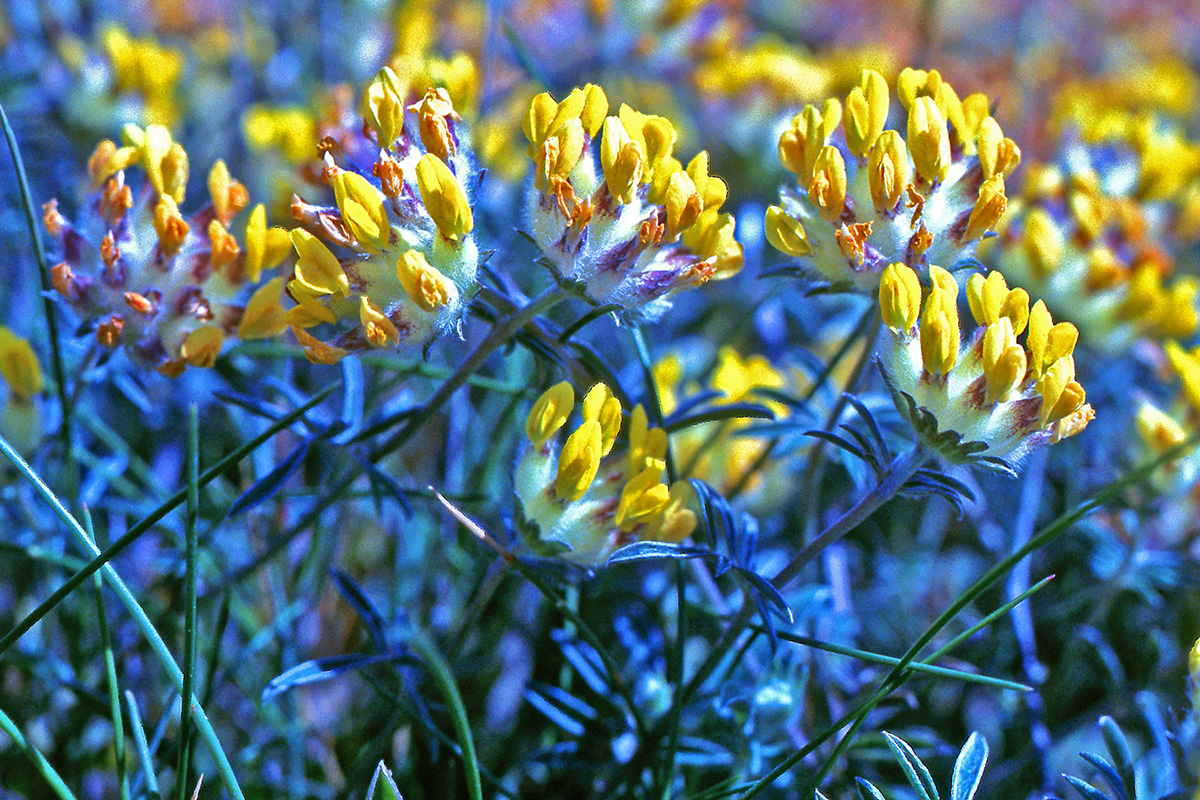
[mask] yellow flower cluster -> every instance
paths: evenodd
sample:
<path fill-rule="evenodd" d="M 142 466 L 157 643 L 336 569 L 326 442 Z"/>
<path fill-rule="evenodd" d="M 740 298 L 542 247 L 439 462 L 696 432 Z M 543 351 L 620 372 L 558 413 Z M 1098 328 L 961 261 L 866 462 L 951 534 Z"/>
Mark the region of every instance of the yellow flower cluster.
<path fill-rule="evenodd" d="M 766 213 L 766 237 L 777 250 L 802 259 L 818 277 L 869 292 L 876 290 L 883 269 L 890 263 L 902 263 L 924 274 L 930 263 L 957 264 L 970 256 L 977 241 L 996 225 L 1006 210 L 1005 178 L 1019 165 L 1020 151 L 989 114 L 987 97 L 979 93 L 961 99 L 936 71 L 905 69 L 898 76 L 896 93 L 908 118 L 905 132 L 886 128 L 892 99 L 885 79 L 874 70 L 865 70 L 843 104 L 832 98 L 821 106 L 807 105 L 780 137 L 778 150 L 782 163 L 796 175 L 799 191 L 784 189 L 780 205 L 771 206 Z"/>
<path fill-rule="evenodd" d="M 1078 333 L 1071 323 L 1054 323 L 1042 300 L 1030 307 L 1028 294 L 1022 289 L 1009 289 L 1001 274 L 972 275 L 966 286 L 967 303 L 978 326 L 965 343 L 961 342 L 958 311 L 958 286 L 951 274 L 938 266 L 930 266 L 931 287 L 922 301 L 922 288 L 915 271 L 897 262 L 884 269 L 879 290 L 881 316 L 891 334 L 882 354 L 883 375 L 901 413 L 912 423 L 925 442 L 951 462 L 975 462 L 1002 468 L 1033 446 L 1052 443 L 1081 431 L 1094 416 L 1082 386 L 1075 379 L 1073 352 Z"/>
<path fill-rule="evenodd" d="M 1030 287 L 1061 315 L 1074 320 L 1087 344 L 1110 353 L 1123 349 L 1138 337 L 1188 337 L 1197 330 L 1200 319 L 1196 304 L 1199 283 L 1191 276 L 1172 277 L 1173 259 L 1153 230 L 1151 211 L 1135 197 L 1110 191 L 1101 175 L 1082 165 L 1068 175 L 1053 165 L 1035 165 L 1030 168 L 1024 193 L 1016 210 L 1008 215 L 996 241 L 988 244 L 998 268 L 1010 278 Z"/>
<path fill-rule="evenodd" d="M 325 146 L 321 177 L 333 192 L 335 207 L 317 206 L 294 197 L 291 211 L 302 227 L 291 231 L 291 241 L 298 258 L 287 292 L 298 303 L 286 316 L 311 361 L 332 364 L 349 352 L 427 342 L 457 326 L 475 282 L 479 256 L 473 237 L 474 218 L 465 188 L 474 172 L 463 128 L 447 91 L 430 88 L 419 102 L 406 104 L 406 88 L 396 73 L 386 66 L 365 91 L 362 124 L 346 130 L 337 148 Z M 369 177 L 351 166 L 341 167 L 334 153 L 377 153 Z M 324 342 L 309 331 L 319 325 L 350 328 Z M 331 247 L 348 254 L 339 258 Z"/>
<path fill-rule="evenodd" d="M 611 455 L 623 425 L 622 407 L 607 385 L 598 382 L 583 399 L 580 423 L 559 448 L 555 440 L 573 412 L 576 397 L 570 383 L 563 382 L 546 391 L 532 407 L 525 428 L 530 445 L 515 471 L 515 491 L 527 520 L 535 530 L 532 541 L 539 550 L 554 553 L 581 564 L 598 565 L 617 548 L 636 540 L 679 542 L 692 533 L 696 523 L 695 513 L 684 507 L 690 496 L 690 487 L 683 480 L 669 487 L 663 481 L 667 440 L 664 430 L 650 427 L 644 407 L 637 405 L 631 413 L 627 433 L 627 448 L 622 456 Z"/>
<path fill-rule="evenodd" d="M 665 117 L 643 115 L 623 104 L 617 115 L 608 116 L 609 102 L 600 87 L 588 84 L 557 103 L 547 92 L 534 97 L 523 125 L 534 167 L 534 180 L 527 206 L 533 238 L 563 277 L 585 283 L 587 294 L 599 303 L 617 303 L 630 312 L 653 318 L 666 308 L 669 296 L 678 290 L 735 274 L 742 266 L 742 247 L 733 239 L 734 219 L 718 210 L 726 198 L 725 182 L 708 174 L 708 153 L 701 152 L 686 167 L 673 156 L 677 133 Z M 591 154 L 591 143 L 600 136 L 599 171 Z"/>
<path fill-rule="evenodd" d="M 133 39 L 125 30 L 111 24 L 102 31 L 101 39 L 111 70 L 112 91 L 118 95 L 130 93 L 140 95 L 143 103 L 143 117 L 147 123 L 169 126 L 175 122 L 179 110 L 175 95 L 184 67 L 184 55 L 179 49 L 162 46 L 152 38 Z"/>
<path fill-rule="evenodd" d="M 107 140 L 100 143 L 87 163 L 94 196 L 90 214 L 76 226 L 60 215 L 56 199 L 44 204 L 44 222 L 63 260 L 51 270 L 54 288 L 94 328 L 97 341 L 109 349 L 122 344 L 134 360 L 174 378 L 187 366 L 211 367 L 227 337 L 254 338 L 276 336 L 283 328 L 282 315 L 263 310 L 268 296 L 282 288 L 278 278 L 257 290 L 243 306 L 239 301 L 243 288 L 258 282 L 262 273 L 278 264 L 288 251 L 285 231 L 267 226 L 265 208 L 259 204 L 249 214 L 240 243 L 228 228 L 250 200 L 244 186 L 231 177 L 222 160 L 214 163 L 207 180 L 211 203 L 186 220 L 181 211 L 189 168 L 188 156 L 163 126 L 150 125 L 143 129 L 126 125 L 123 147 Z M 148 183 L 136 195 L 126 181 L 126 171 L 136 165 L 144 171 Z"/>

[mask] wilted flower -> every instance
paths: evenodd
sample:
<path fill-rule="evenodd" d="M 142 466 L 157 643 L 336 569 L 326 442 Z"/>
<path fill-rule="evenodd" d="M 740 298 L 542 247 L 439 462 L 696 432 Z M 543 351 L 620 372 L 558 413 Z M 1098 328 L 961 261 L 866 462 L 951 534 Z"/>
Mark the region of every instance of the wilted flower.
<path fill-rule="evenodd" d="M 44 221 L 63 261 L 51 270 L 55 290 L 95 332 L 96 340 L 108 349 L 122 344 L 135 362 L 175 377 L 188 365 L 211 367 L 227 337 L 254 338 L 276 336 L 284 329 L 283 317 L 268 300 L 282 291 L 282 281 L 270 281 L 245 301 L 243 289 L 258 282 L 263 271 L 273 268 L 286 254 L 287 240 L 284 230 L 267 227 L 265 209 L 259 204 L 248 216 L 241 245 L 228 228 L 249 200 L 245 188 L 230 176 L 223 162 L 217 160 L 207 177 L 211 201 L 187 219 L 180 213 L 189 167 L 187 155 L 164 127 L 150 124 L 145 130 L 126 125 L 122 148 L 107 140 L 99 144 L 88 164 L 92 188 L 85 215 L 74 225 L 59 213 L 57 199 L 44 205 Z M 139 165 L 147 177 L 135 191 L 126 181 L 126 169 Z"/>
<path fill-rule="evenodd" d="M 7 386 L 7 394 L 0 417 L 0 433 L 19 453 L 26 454 L 34 450 L 42 435 L 39 396 L 42 390 L 42 376 L 39 363 L 29 342 L 6 327 L 0 325 L 0 377 Z"/>
<path fill-rule="evenodd" d="M 535 170 L 527 204 L 531 235 L 554 268 L 565 278 L 582 282 L 594 302 L 620 304 L 628 314 L 654 319 L 669 305 L 668 298 L 678 290 L 736 273 L 742 266 L 742 248 L 733 238 L 734 219 L 718 211 L 726 196 L 725 182 L 708 174 L 708 153 L 700 153 L 685 167 L 672 155 L 677 132 L 665 118 L 641 114 L 623 105 L 617 116 L 607 116 L 608 101 L 600 87 L 590 85 L 573 91 L 558 104 L 546 92 L 535 97 L 523 124 Z M 600 135 L 599 170 L 591 145 Z"/>
<path fill-rule="evenodd" d="M 622 425 L 622 406 L 605 384 L 596 384 L 582 401 L 582 421 L 560 447 L 557 438 L 574 409 L 574 391 L 569 383 L 563 382 L 546 391 L 532 407 L 525 428 L 530 445 L 516 467 L 514 489 L 531 532 L 531 543 L 540 551 L 586 565 L 601 564 L 617 547 L 639 540 L 679 542 L 692 533 L 697 519 L 692 511 L 684 507 L 690 496 L 690 486 L 682 481 L 668 487 L 663 481 L 667 440 L 664 430 L 649 427 L 644 407 L 637 405 L 630 416 L 626 450 L 620 455 L 611 455 Z"/>
<path fill-rule="evenodd" d="M 336 206 L 318 206 L 294 197 L 293 214 L 303 227 L 292 232 L 291 239 L 299 258 L 287 291 L 298 304 L 287 317 L 311 361 L 332 364 L 348 352 L 423 343 L 456 328 L 476 283 L 479 254 L 472 233 L 474 222 L 467 191 L 475 185 L 475 171 L 464 129 L 445 89 L 430 89 L 419 102 L 406 106 L 403 86 L 391 68 L 384 68 L 365 92 L 362 124 L 344 127 L 340 138 L 326 137 L 319 143 L 325 159 L 321 176 L 333 191 Z M 326 341 L 318 340 L 309 330 L 324 324 L 345 330 Z"/>
<path fill-rule="evenodd" d="M 932 286 L 924 300 L 916 273 L 904 264 L 891 264 L 884 270 L 878 294 L 885 327 L 880 356 L 881 372 L 899 411 L 914 427 L 924 443 L 951 463 L 975 463 L 1005 471 L 1030 448 L 1058 441 L 1081 431 L 1094 416 L 1081 385 L 1076 381 L 1072 354 L 1078 333 L 1071 323 L 1054 323 L 1042 300 L 1030 307 L 1026 291 L 1009 288 L 1000 274 L 972 275 L 965 289 L 970 309 L 978 326 L 961 345 L 957 301 L 958 287 L 950 273 L 934 264 L 929 267 Z"/>
<path fill-rule="evenodd" d="M 873 70 L 863 70 L 859 85 L 849 93 L 844 106 L 833 98 L 820 107 L 807 105 L 779 139 L 779 159 L 798 177 L 797 189 L 785 188 L 779 204 L 766 212 L 766 236 L 774 247 L 801 260 L 819 278 L 873 293 L 887 264 L 902 263 L 923 275 L 931 263 L 958 265 L 971 256 L 978 241 L 995 226 L 1006 210 L 1005 179 L 1019 164 L 1020 151 L 989 114 L 987 97 L 979 93 L 961 99 L 936 71 L 905 69 L 897 79 L 897 94 L 907 116 L 906 132 L 886 128 L 891 101 L 885 79 Z"/>

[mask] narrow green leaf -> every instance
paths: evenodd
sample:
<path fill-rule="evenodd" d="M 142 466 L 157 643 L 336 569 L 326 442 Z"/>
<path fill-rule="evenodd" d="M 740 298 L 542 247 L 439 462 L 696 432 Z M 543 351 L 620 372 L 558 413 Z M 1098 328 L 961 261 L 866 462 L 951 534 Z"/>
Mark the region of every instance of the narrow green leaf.
<path fill-rule="evenodd" d="M 986 765 L 988 754 L 988 746 L 985 739 L 977 732 L 973 732 L 961 749 L 956 760 L 952 776 L 951 793 L 951 800 L 972 800 L 980 782 Z"/>
<path fill-rule="evenodd" d="M 913 788 L 923 800 L 939 800 L 937 790 L 929 771 L 912 749 L 905 741 L 884 730 L 883 734 L 893 754 L 905 773 L 906 777 Z"/>

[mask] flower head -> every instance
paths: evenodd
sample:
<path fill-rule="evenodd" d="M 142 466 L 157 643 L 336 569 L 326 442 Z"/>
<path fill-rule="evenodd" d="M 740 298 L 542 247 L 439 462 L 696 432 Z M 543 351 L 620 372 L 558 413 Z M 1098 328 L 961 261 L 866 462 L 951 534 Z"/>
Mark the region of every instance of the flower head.
<path fill-rule="evenodd" d="M 623 424 L 621 405 L 604 383 L 595 384 L 582 401 L 580 422 L 559 445 L 558 439 L 573 411 L 575 400 L 570 384 L 563 382 L 546 391 L 532 407 L 525 428 L 530 444 L 517 466 L 514 482 L 516 495 L 531 530 L 531 541 L 537 549 L 585 565 L 598 565 L 619 546 L 638 540 L 683 541 L 695 528 L 696 516 L 686 506 L 691 489 L 684 481 L 668 486 L 663 480 L 667 442 L 665 431 L 650 427 L 643 406 L 636 406 L 629 418 L 626 450 L 615 453 L 615 446 Z"/>
<path fill-rule="evenodd" d="M 333 194 L 334 205 L 314 205 L 295 196 L 291 210 L 302 227 L 290 235 L 299 260 L 286 290 L 298 304 L 287 315 L 310 358 L 327 364 L 352 351 L 426 343 L 456 327 L 475 284 L 479 255 L 472 233 L 474 222 L 467 191 L 475 182 L 475 169 L 463 127 L 446 90 L 430 88 L 419 102 L 408 104 L 404 82 L 386 66 L 367 89 L 361 122 L 342 125 L 336 135 L 322 139 L 323 163 L 321 177 Z M 325 340 L 317 337 L 313 329 L 323 326 L 330 332 Z"/>
<path fill-rule="evenodd" d="M 1000 274 L 973 275 L 966 286 L 967 301 L 977 327 L 961 342 L 957 303 L 957 286 L 947 271 L 931 265 L 932 285 L 922 302 L 915 292 L 916 275 L 907 265 L 893 264 L 884 271 L 879 291 L 886 331 L 880 359 L 883 376 L 901 414 L 915 427 L 923 442 L 953 463 L 974 463 L 1010 471 L 1012 463 L 1031 447 L 1052 443 L 1081 431 L 1094 415 L 1081 386 L 1075 379 L 1073 355 L 1078 333 L 1070 323 L 1054 323 L 1043 301 L 1030 306 L 1025 290 L 1009 288 Z"/>
<path fill-rule="evenodd" d="M 798 113 L 779 139 L 779 160 L 797 177 L 797 187 L 784 189 L 780 204 L 769 208 L 766 215 L 766 236 L 773 246 L 789 255 L 801 258 L 814 274 L 830 282 L 874 293 L 888 264 L 901 263 L 923 275 L 934 262 L 955 265 L 971 256 L 978 241 L 995 226 L 1006 211 L 1005 179 L 1020 163 L 1020 151 L 988 113 L 988 98 L 978 93 L 961 99 L 936 71 L 903 70 L 897 79 L 896 93 L 908 121 L 903 130 L 887 129 L 891 94 L 881 74 L 865 69 L 843 105 L 834 98 Z"/>
<path fill-rule="evenodd" d="M 673 292 L 739 271 L 742 261 L 741 246 L 733 239 L 733 218 L 718 211 L 726 196 L 725 182 L 708 174 L 708 154 L 700 153 L 686 167 L 673 156 L 677 132 L 664 117 L 644 115 L 624 105 L 610 117 L 607 98 L 599 87 L 590 84 L 557 102 L 546 92 L 535 97 L 523 123 L 535 172 L 527 203 L 532 237 L 561 276 L 583 283 L 589 296 L 598 303 L 619 303 L 628 314 L 654 318 L 666 308 Z M 594 153 L 595 138 L 599 137 L 599 164 Z"/>
<path fill-rule="evenodd" d="M 123 147 L 103 140 L 88 162 L 92 188 L 87 215 L 74 224 L 59 213 L 57 199 L 44 205 L 44 221 L 62 260 L 52 271 L 54 288 L 94 332 L 97 342 L 110 349 L 122 345 L 135 362 L 174 377 L 188 365 L 210 367 L 228 337 L 254 338 L 277 335 L 283 327 L 261 312 L 270 284 L 248 297 L 248 288 L 287 254 L 287 236 L 281 229 L 267 227 L 264 207 L 253 208 L 243 229 L 233 222 L 248 204 L 246 189 L 231 177 L 223 162 L 215 162 L 208 175 L 210 202 L 186 219 L 181 211 L 189 167 L 187 155 L 165 128 L 153 124 L 144 129 L 126 126 Z M 146 177 L 138 187 L 126 183 L 127 170 L 140 166 Z M 244 231 L 240 239 L 231 232 L 231 226 Z M 247 306 L 256 310 L 251 318 L 243 314 Z"/>
<path fill-rule="evenodd" d="M 1200 285 L 1194 277 L 1173 274 L 1177 238 L 1156 223 L 1164 217 L 1162 203 L 1140 199 L 1128 179 L 1129 169 L 1081 146 L 1065 157 L 1066 169 L 1052 164 L 1030 166 L 1024 193 L 1001 226 L 999 238 L 988 244 L 987 254 L 1004 274 L 1042 296 L 1055 313 L 1075 322 L 1087 344 L 1109 353 L 1125 349 L 1137 338 L 1183 338 L 1192 335 L 1200 325 L 1197 295 Z"/>

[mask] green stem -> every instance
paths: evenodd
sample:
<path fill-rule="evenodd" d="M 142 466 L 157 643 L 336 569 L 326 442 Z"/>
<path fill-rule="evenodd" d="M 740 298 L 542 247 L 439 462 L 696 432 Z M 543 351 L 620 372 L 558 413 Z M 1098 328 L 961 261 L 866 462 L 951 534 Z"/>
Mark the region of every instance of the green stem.
<path fill-rule="evenodd" d="M 456 733 L 464 766 L 469 797 L 473 800 L 483 800 L 482 788 L 479 767 L 466 710 L 450 667 L 437 649 L 421 635 L 417 634 L 409 639 L 409 644 L 423 658 L 447 704 Z"/>
<path fill-rule="evenodd" d="M 131 691 L 126 690 L 125 699 L 129 710 L 131 726 L 142 766 L 142 771 L 146 781 L 147 792 L 150 797 L 156 798 L 160 796 L 156 777 L 153 769 L 151 752 L 145 736 L 145 732 L 135 698 Z"/>
<path fill-rule="evenodd" d="M 891 465 L 888 471 L 872 490 L 862 497 L 856 504 L 809 543 L 772 579 L 772 584 L 781 591 L 796 578 L 811 559 L 854 529 L 886 502 L 894 497 L 908 480 L 928 461 L 931 455 L 919 442 L 906 456 Z"/>
<path fill-rule="evenodd" d="M 111 564 L 103 561 L 100 570 L 138 626 L 160 664 L 167 673 L 177 691 L 182 691 L 183 675 L 165 643 L 144 610 Z M 0 453 L 6 456 L 65 524 L 80 546 L 95 560 L 101 558 L 103 554 L 79 523 L 49 488 L 3 437 L 0 437 Z M 232 768 L 225 754 L 215 730 L 194 697 L 184 697 L 183 702 L 192 704 L 197 726 L 206 742 L 229 793 L 234 800 L 245 800 Z"/>
<path fill-rule="evenodd" d="M 87 565 L 74 574 L 0 640 L 0 655 L 5 652 L 38 622 L 81 584 L 123 551 L 186 499 L 186 489 L 179 491 L 166 502 L 95 556 Z M 229 468 L 320 403 L 338 387 L 334 384 L 321 391 L 306 403 L 271 425 L 261 434 L 228 455 L 200 476 L 199 483 L 205 485 L 221 475 Z M 65 510 L 59 517 L 69 526 L 75 520 Z M 19 460 L 19 456 L 5 443 L 4 453 Z"/>
<path fill-rule="evenodd" d="M 113 729 L 113 744 L 117 778 L 121 800 L 129 800 L 130 789 L 126 772 L 126 757 L 123 718 L 112 641 L 103 599 L 103 585 L 99 574 L 93 577 L 99 631 L 104 652 L 104 659 L 107 685 Z M 94 542 L 95 537 L 91 514 L 85 504 L 82 511 L 87 532 Z"/>
<path fill-rule="evenodd" d="M 0 729 L 12 739 L 32 761 L 39 774 L 47 781 L 54 792 L 62 800 L 76 800 L 75 796 L 70 789 L 49 763 L 43 754 L 34 747 L 24 736 L 11 718 L 0 709 Z"/>
<path fill-rule="evenodd" d="M 185 614 L 181 698 L 192 698 L 195 664 L 196 626 L 196 595 L 197 523 L 199 500 L 198 476 L 199 472 L 199 447 L 198 412 L 196 403 L 189 405 L 188 421 L 187 476 L 187 493 L 185 517 L 185 571 L 184 602 Z M 190 757 L 191 719 L 192 702 L 181 702 L 179 758 L 176 776 L 176 797 L 180 800 L 186 800 Z"/>
<path fill-rule="evenodd" d="M 0 119 L 17 175 L 19 189 L 37 264 L 43 304 L 51 350 L 51 364 L 62 415 L 62 424 L 59 432 L 67 474 L 67 496 L 76 497 L 78 478 L 72 442 L 72 408 L 66 386 L 65 373 L 52 297 L 52 285 L 49 267 L 39 233 L 37 217 L 22 156 L 6 114 L 0 104 Z"/>

